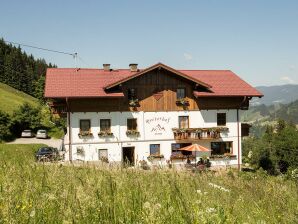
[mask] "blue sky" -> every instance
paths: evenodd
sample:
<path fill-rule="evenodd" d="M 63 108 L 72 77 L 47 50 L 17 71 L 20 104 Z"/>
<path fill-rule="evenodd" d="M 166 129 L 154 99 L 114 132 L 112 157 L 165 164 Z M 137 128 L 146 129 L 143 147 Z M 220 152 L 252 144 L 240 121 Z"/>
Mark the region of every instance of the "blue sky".
<path fill-rule="evenodd" d="M 78 67 L 102 67 L 102 63 L 110 63 L 113 68 L 127 68 L 129 63 L 137 63 L 142 68 L 161 62 L 178 69 L 230 69 L 254 86 L 259 85 L 276 85 L 290 83 L 298 84 L 298 1 L 251 0 L 247 1 L 243 0 L 233 1 L 228 0 L 208 1 L 143 0 L 93 1 L 64 1 L 60 0 L 42 1 L 15 1 L 11 0 L 1 2 L 0 25 L 0 36 L 7 40 L 68 52 L 77 52 L 82 60 L 77 60 Z M 38 58 L 45 58 L 47 62 L 55 63 L 60 67 L 76 67 L 75 61 L 70 56 L 41 51 L 28 48 L 23 48 L 26 52 L 31 53 Z"/>

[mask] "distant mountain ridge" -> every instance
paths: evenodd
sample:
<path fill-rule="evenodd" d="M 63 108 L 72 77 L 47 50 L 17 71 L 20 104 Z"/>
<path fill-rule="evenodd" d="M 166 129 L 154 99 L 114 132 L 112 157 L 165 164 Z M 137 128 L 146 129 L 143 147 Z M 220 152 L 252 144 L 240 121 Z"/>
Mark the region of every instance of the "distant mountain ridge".
<path fill-rule="evenodd" d="M 252 99 L 250 105 L 255 106 L 263 104 L 267 105 L 280 104 L 287 104 L 294 101 L 298 99 L 298 85 L 294 84 L 288 84 L 286 85 L 266 86 L 260 86 L 256 87 L 259 91 L 263 93 L 264 97 L 260 98 L 254 98 Z"/>

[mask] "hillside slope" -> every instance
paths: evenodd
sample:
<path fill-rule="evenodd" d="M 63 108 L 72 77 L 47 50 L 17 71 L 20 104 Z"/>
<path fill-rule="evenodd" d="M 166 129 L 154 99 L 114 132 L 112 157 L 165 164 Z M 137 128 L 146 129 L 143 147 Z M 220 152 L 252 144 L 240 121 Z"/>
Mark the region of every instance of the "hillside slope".
<path fill-rule="evenodd" d="M 258 106 L 252 106 L 246 111 L 242 114 L 241 119 L 242 121 L 247 122 L 257 122 L 255 121 L 262 122 L 275 121 L 279 119 L 282 119 L 288 122 L 295 123 L 293 124 L 298 124 L 298 100 L 295 101 L 287 104 L 278 104 L 267 106 L 263 104 Z"/>
<path fill-rule="evenodd" d="M 26 102 L 34 106 L 37 106 L 39 103 L 37 99 L 21 91 L 15 89 L 5 84 L 1 83 L 0 84 L 0 110 L 1 110 L 7 113 L 12 114 L 13 110 L 14 110 L 21 105 Z"/>

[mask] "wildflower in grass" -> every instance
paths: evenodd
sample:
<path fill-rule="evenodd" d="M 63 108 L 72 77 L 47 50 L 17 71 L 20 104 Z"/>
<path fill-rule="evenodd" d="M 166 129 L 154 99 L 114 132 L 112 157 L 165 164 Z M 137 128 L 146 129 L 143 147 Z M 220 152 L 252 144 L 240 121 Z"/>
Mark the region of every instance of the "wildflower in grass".
<path fill-rule="evenodd" d="M 32 210 L 30 213 L 30 217 L 34 217 L 35 215 L 35 210 Z"/>
<path fill-rule="evenodd" d="M 149 203 L 148 201 L 143 204 L 144 209 L 149 209 L 151 207 L 150 202 Z"/>
<path fill-rule="evenodd" d="M 207 213 L 215 213 L 216 211 L 216 209 L 212 207 L 208 208 L 206 210 Z"/>
<path fill-rule="evenodd" d="M 157 211 L 158 210 L 161 208 L 161 204 L 157 203 L 157 205 L 156 203 L 154 207 Z"/>
<path fill-rule="evenodd" d="M 209 183 L 209 187 L 210 186 L 217 189 L 227 192 L 230 192 L 230 190 L 218 185 L 211 183 Z"/>
<path fill-rule="evenodd" d="M 202 191 L 198 189 L 198 190 L 195 191 L 199 194 L 202 195 Z"/>

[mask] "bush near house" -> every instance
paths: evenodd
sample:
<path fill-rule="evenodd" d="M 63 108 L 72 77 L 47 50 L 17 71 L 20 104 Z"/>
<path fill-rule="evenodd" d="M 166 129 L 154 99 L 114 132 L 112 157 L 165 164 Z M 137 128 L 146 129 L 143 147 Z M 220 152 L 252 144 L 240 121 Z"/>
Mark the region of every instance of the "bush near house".
<path fill-rule="evenodd" d="M 298 184 L 293 180 L 281 177 L 269 176 L 265 172 L 249 173 L 240 173 L 232 170 L 227 173 L 195 173 L 171 170 L 161 170 L 149 171 L 133 169 L 104 169 L 99 167 L 87 165 L 77 166 L 57 164 L 34 163 L 34 153 L 41 145 L 0 145 L 0 221 L 6 223 L 143 223 L 297 223 L 298 189 Z"/>
<path fill-rule="evenodd" d="M 65 118 L 55 117 L 51 114 L 50 109 L 46 106 L 34 106 L 28 103 L 25 103 L 13 111 L 12 116 L 4 112 L 0 111 L 0 141 L 9 141 L 16 137 L 20 137 L 22 131 L 26 129 L 30 129 L 35 132 L 39 129 L 44 129 L 48 130 L 48 136 L 56 138 L 60 138 L 64 136 L 66 123 Z"/>
<path fill-rule="evenodd" d="M 289 170 L 292 170 L 298 168 L 298 130 L 294 125 L 287 123 L 283 120 L 279 120 L 275 126 L 267 126 L 265 134 L 261 137 L 257 138 L 255 137 L 247 139 L 243 142 L 243 151 L 244 163 L 250 163 L 255 169 L 261 168 L 267 171 L 271 174 L 285 173 Z"/>

